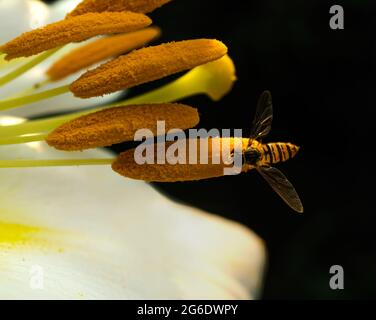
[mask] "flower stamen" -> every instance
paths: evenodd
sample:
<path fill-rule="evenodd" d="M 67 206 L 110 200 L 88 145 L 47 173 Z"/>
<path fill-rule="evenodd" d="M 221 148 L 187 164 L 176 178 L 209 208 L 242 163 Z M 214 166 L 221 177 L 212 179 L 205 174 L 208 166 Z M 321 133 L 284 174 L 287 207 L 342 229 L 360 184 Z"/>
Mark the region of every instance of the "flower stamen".
<path fill-rule="evenodd" d="M 150 18 L 142 14 L 126 11 L 128 12 L 115 12 L 89 13 L 53 23 L 42 28 L 33 30 L 25 33 L 7 43 L 0 47 L 0 52 L 7 54 L 5 58 L 7 60 L 13 59 L 19 57 L 25 57 L 37 54 L 47 50 L 62 46 L 72 42 L 80 42 L 99 35 L 118 33 L 122 33 L 139 30 L 148 26 L 152 23 Z"/>
<path fill-rule="evenodd" d="M 126 55 L 120 57 L 84 74 L 70 85 L 70 89 L 76 97 L 87 98 L 109 94 L 124 89 L 128 89 L 144 83 L 160 79 L 173 74 L 194 68 L 195 67 L 218 59 L 227 54 L 227 47 L 220 41 L 208 39 L 198 39 L 167 43 L 156 46 L 152 46 L 134 51 Z"/>
<path fill-rule="evenodd" d="M 229 56 L 224 56 L 223 58 L 197 67 L 191 70 L 184 75 L 168 84 L 160 88 L 135 97 L 111 104 L 107 106 L 78 112 L 71 113 L 67 115 L 52 117 L 45 119 L 28 121 L 20 124 L 4 127 L 0 127 L 0 144 L 19 143 L 42 140 L 52 130 L 66 122 L 86 114 L 104 109 L 109 107 L 120 106 L 135 104 L 158 103 L 174 102 L 198 94 L 205 94 L 214 100 L 219 100 L 231 90 L 236 77 L 234 64 Z"/>
<path fill-rule="evenodd" d="M 142 47 L 147 43 L 155 39 L 160 36 L 160 29 L 156 27 L 152 27 L 129 33 L 109 37 L 97 40 L 73 50 L 54 63 L 46 72 L 49 77 L 50 81 L 58 81 L 72 74 L 106 59 L 116 57 L 120 55 Z"/>
<path fill-rule="evenodd" d="M 135 162 L 135 149 L 131 149 L 124 152 L 119 155 L 112 165 L 112 169 L 119 174 L 125 177 L 138 180 L 142 180 L 150 182 L 168 182 L 191 181 L 202 180 L 212 178 L 220 177 L 224 176 L 225 169 L 231 166 L 223 161 L 222 161 L 222 148 L 229 146 L 230 151 L 234 148 L 235 143 L 241 143 L 243 149 L 247 147 L 248 139 L 237 138 L 210 138 L 206 139 L 193 139 L 182 140 L 178 142 L 170 143 L 168 141 L 163 149 L 167 150 L 172 144 L 179 143 L 186 149 L 185 158 L 180 160 L 178 164 L 170 164 L 167 162 L 163 164 L 153 164 L 147 163 L 140 165 Z M 200 155 L 201 142 L 204 140 L 207 144 L 207 148 L 204 152 L 208 154 L 208 163 L 201 163 L 191 164 L 190 159 L 194 153 L 194 156 Z M 160 149 L 157 142 L 154 146 L 154 159 L 158 159 L 158 153 Z M 213 163 L 215 158 L 221 160 L 218 164 Z M 235 141 L 235 139 L 239 139 L 242 141 Z M 243 171 L 248 169 L 244 167 Z M 194 149 L 190 148 L 194 145 Z"/>
<path fill-rule="evenodd" d="M 158 103 L 174 102 L 198 94 L 205 94 L 215 101 L 220 99 L 230 91 L 236 78 L 234 64 L 229 56 L 224 56 L 223 58 L 197 67 L 191 70 L 184 75 L 168 84 L 157 89 L 135 97 L 111 104 L 107 106 L 79 112 L 71 113 L 67 115 L 51 117 L 46 119 L 28 121 L 20 124 L 4 127 L 0 127 L 0 144 L 19 143 L 42 140 L 48 133 L 66 122 L 86 114 L 104 109 L 110 107 L 121 106 L 135 104 Z"/>
<path fill-rule="evenodd" d="M 110 146 L 116 144 L 127 141 L 133 141 L 136 132 L 140 129 L 146 128 L 156 135 L 157 133 L 157 121 L 162 120 L 165 124 L 165 130 L 168 131 L 175 128 L 186 129 L 191 128 L 197 125 L 199 121 L 199 116 L 197 110 L 191 107 L 181 104 L 168 104 L 157 104 L 135 105 L 112 108 L 107 109 L 86 115 L 66 123 L 61 126 L 48 135 L 46 142 L 51 146 L 59 150 L 70 151 L 80 151 L 85 149 Z"/>
<path fill-rule="evenodd" d="M 200 39 L 198 40 L 190 40 L 159 45 L 136 50 L 124 56 L 122 56 L 91 71 L 87 72 L 69 86 L 65 86 L 22 97 L 0 101 L 0 110 L 6 110 L 29 104 L 70 92 L 71 91 L 76 96 L 82 98 L 88 98 L 112 93 L 120 90 L 127 89 L 151 81 L 163 78 L 176 73 L 181 72 L 218 59 L 226 55 L 227 51 L 227 47 L 221 42 L 216 40 Z"/>

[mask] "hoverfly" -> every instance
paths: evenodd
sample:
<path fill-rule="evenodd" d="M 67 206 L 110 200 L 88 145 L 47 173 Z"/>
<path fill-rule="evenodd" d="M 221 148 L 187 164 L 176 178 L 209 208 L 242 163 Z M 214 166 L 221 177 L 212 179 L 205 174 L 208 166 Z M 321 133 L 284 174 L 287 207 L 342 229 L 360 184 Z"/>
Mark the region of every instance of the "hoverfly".
<path fill-rule="evenodd" d="M 252 124 L 250 136 L 247 147 L 242 153 L 243 163 L 244 166 L 249 166 L 249 169 L 255 168 L 281 198 L 294 210 L 300 213 L 303 213 L 303 206 L 299 197 L 295 189 L 281 171 L 271 165 L 286 161 L 294 157 L 299 150 L 299 147 L 292 144 L 283 142 L 263 144 L 260 140 L 268 135 L 271 129 L 273 114 L 272 97 L 270 91 L 264 91 L 260 97 L 258 103 L 255 117 Z"/>

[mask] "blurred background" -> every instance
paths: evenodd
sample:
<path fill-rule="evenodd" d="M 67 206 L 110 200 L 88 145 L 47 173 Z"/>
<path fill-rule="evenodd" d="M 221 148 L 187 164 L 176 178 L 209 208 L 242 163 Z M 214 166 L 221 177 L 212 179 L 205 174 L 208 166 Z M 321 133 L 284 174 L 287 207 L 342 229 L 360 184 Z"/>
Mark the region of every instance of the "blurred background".
<path fill-rule="evenodd" d="M 258 97 L 263 90 L 268 89 L 273 93 L 275 116 L 273 129 L 267 141 L 292 141 L 303 148 L 295 159 L 279 166 L 296 188 L 305 206 L 305 214 L 295 214 L 271 189 L 256 172 L 230 177 L 190 183 L 156 184 L 158 189 L 170 197 L 245 224 L 263 238 L 268 248 L 269 259 L 262 298 L 267 299 L 299 299 L 376 298 L 376 260 L 375 211 L 372 198 L 375 194 L 373 176 L 376 146 L 372 140 L 373 128 L 376 45 L 374 33 L 376 29 L 376 2 L 369 0 L 328 1 L 272 0 L 256 0 L 229 2 L 190 0 L 176 0 L 151 15 L 163 31 L 161 42 L 205 37 L 221 39 L 229 48 L 229 53 L 236 64 L 238 79 L 232 92 L 217 104 L 204 97 L 189 98 L 184 102 L 198 108 L 201 115 L 200 128 L 241 128 L 248 135 Z M 345 290 L 332 291 L 329 286 L 329 270 L 332 265 L 341 265 L 345 272 Z M 343 5 L 345 12 L 345 30 L 333 30 L 329 28 L 330 7 L 336 4 Z M 166 79 L 135 89 L 132 93 L 136 94 L 170 80 Z"/>

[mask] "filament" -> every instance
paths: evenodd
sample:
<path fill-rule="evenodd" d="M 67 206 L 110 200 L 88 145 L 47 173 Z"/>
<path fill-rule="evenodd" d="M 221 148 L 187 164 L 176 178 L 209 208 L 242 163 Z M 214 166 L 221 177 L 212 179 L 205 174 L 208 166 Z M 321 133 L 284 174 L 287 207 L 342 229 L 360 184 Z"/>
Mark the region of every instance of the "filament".
<path fill-rule="evenodd" d="M 64 86 L 60 87 L 48 90 L 38 93 L 25 96 L 12 98 L 0 101 L 0 111 L 2 111 L 11 109 L 30 104 L 44 100 L 52 98 L 56 96 L 64 94 L 70 92 L 69 90 L 69 86 Z"/>
<path fill-rule="evenodd" d="M 114 162 L 115 158 L 105 158 L 101 159 L 58 159 L 54 160 L 50 159 L 42 160 L 28 160 L 24 159 L 16 160 L 0 160 L 0 168 L 21 168 L 44 167 L 64 167 L 71 166 L 106 165 L 110 165 Z"/>
<path fill-rule="evenodd" d="M 28 62 L 22 65 L 4 76 L 0 78 L 0 86 L 3 86 L 8 83 L 14 80 L 45 60 L 51 56 L 57 51 L 61 48 L 54 48 L 56 49 L 49 50 L 43 53 L 32 59 Z"/>

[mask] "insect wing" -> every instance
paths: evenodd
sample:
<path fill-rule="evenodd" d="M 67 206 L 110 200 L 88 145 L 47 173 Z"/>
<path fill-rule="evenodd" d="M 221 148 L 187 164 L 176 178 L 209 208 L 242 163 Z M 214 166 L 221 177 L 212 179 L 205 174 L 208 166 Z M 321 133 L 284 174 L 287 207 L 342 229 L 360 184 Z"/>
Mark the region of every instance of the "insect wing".
<path fill-rule="evenodd" d="M 266 136 L 270 132 L 273 118 L 273 114 L 272 97 L 270 91 L 264 91 L 261 95 L 258 102 L 255 117 L 252 124 L 251 130 L 250 141 L 256 139 L 260 139 Z"/>
<path fill-rule="evenodd" d="M 300 213 L 304 212 L 303 211 L 303 206 L 301 201 L 295 189 L 285 176 L 281 171 L 273 167 L 258 167 L 257 170 L 269 184 L 278 195 L 294 210 Z"/>

